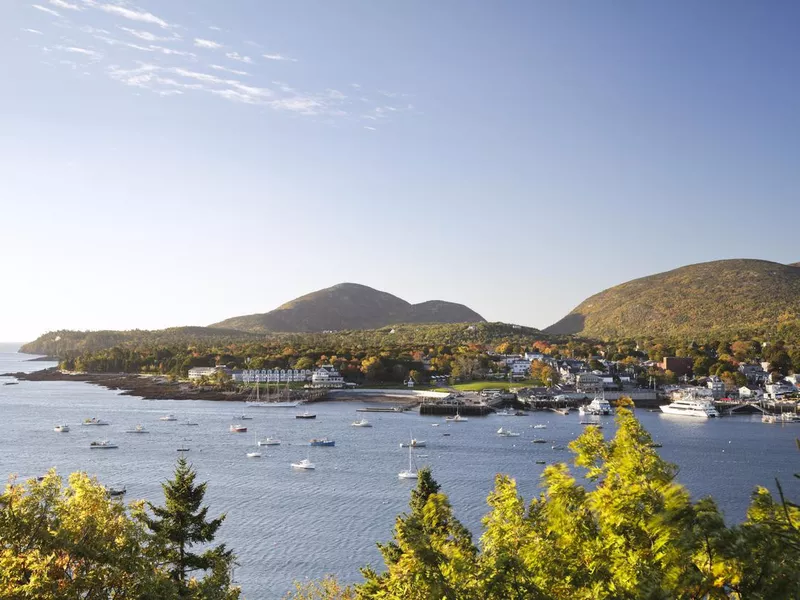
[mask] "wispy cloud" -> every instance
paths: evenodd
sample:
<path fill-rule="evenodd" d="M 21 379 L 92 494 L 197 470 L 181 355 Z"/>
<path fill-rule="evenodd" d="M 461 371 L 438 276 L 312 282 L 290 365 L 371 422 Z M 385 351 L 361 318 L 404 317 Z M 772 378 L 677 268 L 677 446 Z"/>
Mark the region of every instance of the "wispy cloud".
<path fill-rule="evenodd" d="M 103 55 L 98 52 L 93 50 L 80 47 L 72 46 L 64 47 L 66 46 L 60 46 L 57 48 L 66 52 L 76 54 L 80 54 L 91 58 L 96 61 L 102 60 Z"/>
<path fill-rule="evenodd" d="M 71 3 L 64 0 L 48 0 L 50 4 L 63 9 L 78 11 L 82 10 L 82 8 L 76 4 Z"/>
<path fill-rule="evenodd" d="M 61 15 L 60 13 L 52 9 L 37 4 L 33 4 L 32 7 L 38 10 L 52 15 L 58 17 L 62 16 Z"/>
<path fill-rule="evenodd" d="M 119 29 L 126 32 L 135 37 L 142 40 L 154 42 L 159 41 L 168 41 L 175 38 L 164 37 L 158 36 L 148 31 L 133 29 L 131 28 L 118 26 Z"/>
<path fill-rule="evenodd" d="M 293 58 L 281 54 L 273 53 L 268 54 L 262 54 L 263 58 L 270 60 L 279 61 L 284 61 L 297 62 L 297 59 Z"/>
<path fill-rule="evenodd" d="M 253 64 L 253 60 L 249 56 L 245 56 L 241 55 L 237 52 L 232 52 L 226 53 L 226 57 L 230 59 L 248 64 Z"/>
<path fill-rule="evenodd" d="M 123 6 L 112 4 L 105 4 L 97 2 L 93 0 L 82 0 L 88 5 L 108 13 L 117 15 L 130 20 L 156 25 L 167 30 L 171 26 L 164 20 L 149 12 L 130 9 Z"/>
<path fill-rule="evenodd" d="M 369 126 L 364 126 L 364 129 L 372 131 L 377 131 L 377 128 Z"/>
<path fill-rule="evenodd" d="M 224 66 L 213 64 L 209 65 L 209 67 L 215 70 L 222 71 L 233 74 L 243 76 L 249 76 L 249 73 L 245 71 L 233 69 Z"/>
<path fill-rule="evenodd" d="M 213 26 L 211 26 L 207 27 L 211 30 L 216 31 L 222 31 L 222 29 L 220 27 L 211 25 Z"/>
<path fill-rule="evenodd" d="M 223 44 L 210 40 L 199 38 L 194 38 L 194 45 L 198 47 L 210 49 L 219 49 L 223 47 Z"/>
<path fill-rule="evenodd" d="M 22 31 L 30 33 L 39 35 L 43 35 L 43 32 L 40 31 L 35 29 L 27 28 L 23 28 Z"/>

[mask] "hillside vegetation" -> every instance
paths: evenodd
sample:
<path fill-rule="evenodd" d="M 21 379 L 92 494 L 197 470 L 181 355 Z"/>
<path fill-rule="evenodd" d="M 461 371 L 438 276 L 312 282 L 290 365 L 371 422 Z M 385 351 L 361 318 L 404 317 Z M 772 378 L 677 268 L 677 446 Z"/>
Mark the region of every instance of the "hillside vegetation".
<path fill-rule="evenodd" d="M 701 263 L 630 281 L 608 289 L 588 298 L 565 317 L 543 331 L 555 334 L 575 334 L 606 339 L 648 337 L 701 339 L 767 334 L 797 323 L 800 318 L 800 267 L 761 260 L 737 259 Z"/>
<path fill-rule="evenodd" d="M 413 305 L 397 296 L 362 285 L 350 283 L 342 283 L 295 299 L 270 312 L 230 318 L 210 326 L 252 332 L 317 332 L 333 330 L 373 329 L 397 323 L 455 323 L 484 321 L 483 317 L 462 304 L 433 300 Z"/>

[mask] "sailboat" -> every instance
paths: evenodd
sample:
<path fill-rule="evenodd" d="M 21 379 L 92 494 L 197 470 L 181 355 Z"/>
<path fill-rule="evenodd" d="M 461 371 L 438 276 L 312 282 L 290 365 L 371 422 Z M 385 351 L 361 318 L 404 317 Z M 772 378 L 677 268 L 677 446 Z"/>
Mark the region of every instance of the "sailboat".
<path fill-rule="evenodd" d="M 449 416 L 445 418 L 445 421 L 452 422 L 465 422 L 469 420 L 465 417 L 461 417 L 459 410 L 457 406 L 457 411 L 455 416 Z"/>
<path fill-rule="evenodd" d="M 263 456 L 259 450 L 254 450 L 254 451 L 249 452 L 245 455 L 249 458 L 259 458 Z M 255 431 L 254 432 L 254 445 L 255 445 L 257 449 L 260 445 L 257 440 L 257 435 Z"/>
<path fill-rule="evenodd" d="M 409 444 L 409 462 L 408 469 L 402 471 L 398 473 L 398 478 L 403 479 L 418 479 L 418 472 L 415 467 L 413 459 L 413 449 Z"/>
<path fill-rule="evenodd" d="M 410 432 L 410 442 L 401 442 L 400 445 L 401 448 L 409 447 L 410 448 L 415 448 L 426 447 L 426 441 L 417 439 L 413 437 L 413 433 Z"/>

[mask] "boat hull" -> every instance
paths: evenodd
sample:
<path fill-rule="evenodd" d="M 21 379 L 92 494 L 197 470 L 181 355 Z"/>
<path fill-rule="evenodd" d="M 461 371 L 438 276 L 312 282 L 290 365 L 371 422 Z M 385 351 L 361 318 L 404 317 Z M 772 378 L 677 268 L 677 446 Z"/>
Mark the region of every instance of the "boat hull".
<path fill-rule="evenodd" d="M 664 405 L 659 408 L 665 414 L 694 418 L 702 418 L 700 419 L 716 418 L 718 414 L 710 414 L 704 411 L 698 410 L 692 410 L 676 409 L 672 408 L 668 405 Z"/>

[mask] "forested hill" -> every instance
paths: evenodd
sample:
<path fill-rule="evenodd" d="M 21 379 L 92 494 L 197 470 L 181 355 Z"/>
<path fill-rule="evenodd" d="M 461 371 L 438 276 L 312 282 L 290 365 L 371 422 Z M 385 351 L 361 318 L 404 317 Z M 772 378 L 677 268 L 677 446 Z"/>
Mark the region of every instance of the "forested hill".
<path fill-rule="evenodd" d="M 116 348 L 141 349 L 163 347 L 182 347 L 225 348 L 255 344 L 279 345 L 289 347 L 319 348 L 327 352 L 339 350 L 406 346 L 417 347 L 448 345 L 492 345 L 505 341 L 527 346 L 538 340 L 553 338 L 535 329 L 501 323 L 479 323 L 433 324 L 404 324 L 369 330 L 350 330 L 331 333 L 290 333 L 258 334 L 212 328 L 188 327 L 159 330 L 103 331 L 60 331 L 50 332 L 23 346 L 21 352 L 64 357 Z"/>
<path fill-rule="evenodd" d="M 461 304 L 436 300 L 412 304 L 396 296 L 359 284 L 343 283 L 302 296 L 266 313 L 233 317 L 210 326 L 254 332 L 313 332 L 361 329 L 372 329 L 399 323 L 457 323 L 486 321 L 481 315 Z"/>
<path fill-rule="evenodd" d="M 761 260 L 735 259 L 695 264 L 623 283 L 588 298 L 565 317 L 543 331 L 555 334 L 578 334 L 590 337 L 613 339 L 644 337 L 677 338 L 704 340 L 713 337 L 748 336 L 774 333 L 779 328 L 797 330 L 800 323 L 800 267 Z"/>

